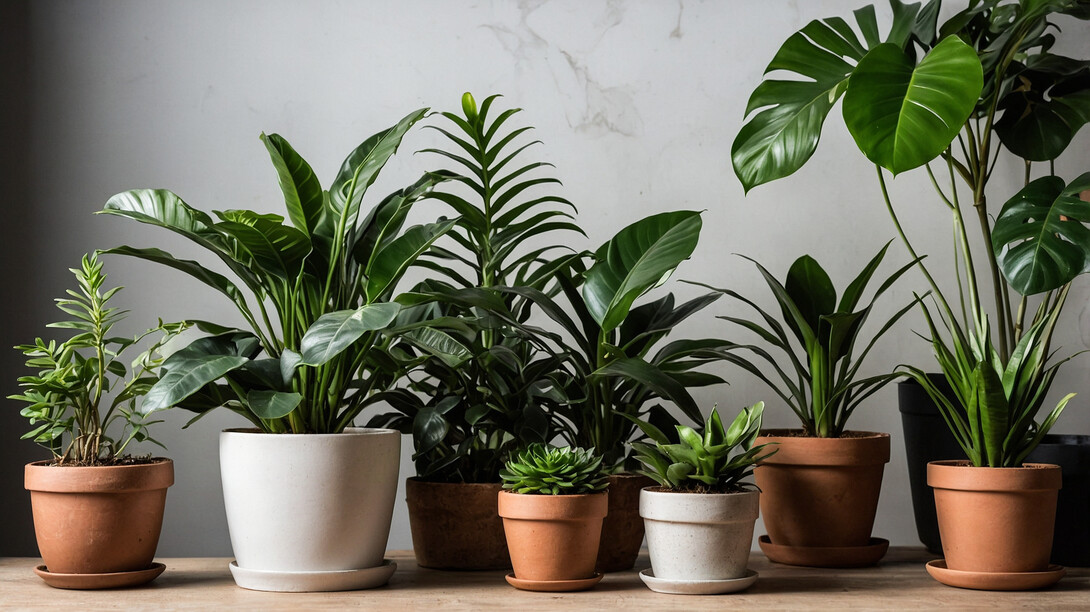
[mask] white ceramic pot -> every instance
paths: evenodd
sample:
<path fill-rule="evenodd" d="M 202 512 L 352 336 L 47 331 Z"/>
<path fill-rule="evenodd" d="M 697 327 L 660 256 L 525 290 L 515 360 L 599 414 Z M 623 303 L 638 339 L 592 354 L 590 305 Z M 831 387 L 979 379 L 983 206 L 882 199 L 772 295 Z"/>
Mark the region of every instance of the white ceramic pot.
<path fill-rule="evenodd" d="M 302 588 L 298 585 L 279 588 L 265 581 L 253 588 L 239 580 L 238 570 L 266 578 L 280 574 L 307 573 L 342 573 L 382 567 L 398 483 L 401 433 L 388 429 L 349 428 L 342 434 L 266 434 L 251 430 L 225 430 L 220 436 L 220 465 L 228 525 L 236 562 L 231 568 L 240 586 L 265 590 L 338 590 L 319 580 L 318 588 Z"/>
<path fill-rule="evenodd" d="M 644 520 L 648 548 L 654 576 L 659 579 L 681 581 L 708 580 L 733 580 L 745 577 L 752 543 L 754 524 L 759 514 L 759 491 L 723 494 L 707 494 L 658 491 L 646 488 L 641 491 L 639 511 Z"/>

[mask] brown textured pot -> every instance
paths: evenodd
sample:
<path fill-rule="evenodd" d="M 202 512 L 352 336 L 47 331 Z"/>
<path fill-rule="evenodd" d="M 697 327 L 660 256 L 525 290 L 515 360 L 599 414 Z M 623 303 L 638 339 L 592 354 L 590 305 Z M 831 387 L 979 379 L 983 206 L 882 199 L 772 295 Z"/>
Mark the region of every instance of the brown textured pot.
<path fill-rule="evenodd" d="M 778 443 L 776 454 L 761 462 L 755 471 L 755 481 L 761 492 L 761 511 L 770 541 L 779 546 L 836 548 L 872 546 L 871 533 L 876 513 L 884 467 L 890 457 L 890 435 L 885 433 L 846 432 L 847 437 L 835 438 L 801 437 L 799 430 L 765 430 L 754 444 Z"/>
<path fill-rule="evenodd" d="M 1038 572 L 1048 569 L 1058 493 L 1062 482 L 1062 472 L 1059 466 L 1048 464 L 1026 464 L 1019 468 L 972 467 L 965 461 L 937 461 L 928 464 L 928 484 L 934 488 L 939 527 L 947 567 L 952 570 L 989 573 L 1006 572 Z"/>
<path fill-rule="evenodd" d="M 644 537 L 644 523 L 639 514 L 640 489 L 657 484 L 651 479 L 643 475 L 626 473 L 609 476 L 609 498 L 608 513 L 603 523 L 602 532 L 597 561 L 597 569 L 602 572 L 613 572 L 631 569 L 634 565 L 639 553 Z"/>
<path fill-rule="evenodd" d="M 25 465 L 25 488 L 30 491 L 34 526 L 39 550 L 49 572 L 61 574 L 102 574 L 145 570 L 151 567 L 161 530 L 167 489 L 174 481 L 173 461 L 160 458 L 153 463 L 137 465 L 83 467 L 51 467 L 48 460 Z"/>
<path fill-rule="evenodd" d="M 414 477 L 406 479 L 406 497 L 415 556 L 419 566 L 436 569 L 471 570 L 494 570 L 512 568 L 502 523 L 497 511 L 497 496 L 501 489 L 501 483 L 443 483 L 427 482 Z"/>
<path fill-rule="evenodd" d="M 603 518 L 607 515 L 609 492 L 580 495 L 548 495 L 520 494 L 502 491 L 498 495 L 498 513 L 502 517 L 515 577 L 527 581 L 553 581 L 586 579 L 594 576 Z"/>

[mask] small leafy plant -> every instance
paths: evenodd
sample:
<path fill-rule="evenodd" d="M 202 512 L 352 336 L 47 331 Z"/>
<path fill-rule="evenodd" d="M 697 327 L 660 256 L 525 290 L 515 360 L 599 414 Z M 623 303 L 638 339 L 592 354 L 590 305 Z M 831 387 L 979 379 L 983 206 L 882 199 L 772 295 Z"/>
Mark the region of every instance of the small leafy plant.
<path fill-rule="evenodd" d="M 147 427 L 159 421 L 145 421 L 137 409 L 138 401 L 158 379 L 157 371 L 162 359 L 157 353 L 164 344 L 187 327 L 186 323 L 162 323 L 133 338 L 110 335 L 114 326 L 123 320 L 126 312 L 107 304 L 123 287 L 102 291 L 106 276 L 96 254 L 84 255 L 79 269 L 73 269 L 80 291 L 67 290 L 68 298 L 57 298 L 57 307 L 73 319 L 49 324 L 48 328 L 73 329 L 74 335 L 60 343 L 37 338 L 33 344 L 16 346 L 29 358 L 25 364 L 38 372 L 18 379 L 24 393 L 7 397 L 28 403 L 20 412 L 34 428 L 21 439 L 30 439 L 51 451 L 57 464 L 110 465 L 121 461 L 130 443 L 147 441 L 163 446 L 148 435 Z M 120 358 L 123 353 L 147 337 L 159 333 L 157 340 L 127 366 Z M 120 433 L 113 437 L 107 431 L 116 423 L 120 424 Z"/>
<path fill-rule="evenodd" d="M 764 403 L 758 402 L 752 406 L 744 408 L 726 430 L 715 407 L 700 433 L 687 426 L 676 425 L 679 441 L 673 442 L 660 430 L 647 422 L 635 421 L 656 445 L 639 442 L 633 442 L 636 458 L 647 468 L 638 471 L 669 489 L 682 492 L 723 493 L 741 491 L 752 485 L 742 481 L 752 473 L 756 463 L 774 454 L 776 450 L 760 455 L 768 444 L 754 446 L 754 442 L 760 432 Z"/>
<path fill-rule="evenodd" d="M 503 481 L 503 488 L 520 494 L 565 495 L 594 493 L 605 490 L 608 485 L 607 475 L 602 465 L 602 458 L 591 450 L 575 447 L 556 447 L 548 444 L 536 443 L 529 446 L 507 462 L 499 474 Z"/>

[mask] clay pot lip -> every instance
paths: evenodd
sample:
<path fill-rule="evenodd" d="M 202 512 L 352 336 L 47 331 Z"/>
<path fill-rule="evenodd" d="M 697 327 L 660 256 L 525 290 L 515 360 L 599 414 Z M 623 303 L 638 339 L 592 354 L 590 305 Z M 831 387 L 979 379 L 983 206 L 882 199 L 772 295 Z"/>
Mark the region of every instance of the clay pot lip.
<path fill-rule="evenodd" d="M 395 435 L 400 436 L 401 432 L 397 430 L 388 428 L 347 427 L 343 432 L 322 434 L 316 433 L 299 434 L 285 433 L 269 433 L 254 427 L 247 428 L 229 428 L 221 431 L 221 436 L 228 436 L 233 437 L 237 434 L 275 437 L 285 439 L 317 439 L 325 437 L 337 437 L 349 435 L 362 436 Z"/>
<path fill-rule="evenodd" d="M 497 495 L 497 507 L 499 516 L 506 519 L 545 520 L 583 520 L 591 518 L 603 518 L 607 515 L 609 495 L 607 491 L 585 494 L 555 495 L 523 494 L 502 490 Z"/>
<path fill-rule="evenodd" d="M 153 462 L 142 464 L 111 466 L 51 466 L 52 460 L 37 461 L 26 464 L 24 470 L 24 488 L 30 491 L 62 493 L 86 493 L 136 491 L 165 489 L 174 484 L 174 464 L 172 459 L 161 457 L 152 457 Z"/>
<path fill-rule="evenodd" d="M 978 467 L 970 465 L 967 460 L 944 460 L 929 462 L 927 466 L 927 484 L 933 488 L 960 491 L 1008 491 L 1059 490 L 1062 485 L 1062 470 L 1059 465 L 1042 463 L 1025 463 L 1020 467 Z"/>
<path fill-rule="evenodd" d="M 881 465 L 890 462 L 891 438 L 890 433 L 849 430 L 847 433 L 857 434 L 853 437 L 823 438 L 810 436 L 788 435 L 801 433 L 802 429 L 769 429 L 761 431 L 754 444 L 776 443 L 777 453 L 761 461 L 758 465 L 848 466 Z"/>

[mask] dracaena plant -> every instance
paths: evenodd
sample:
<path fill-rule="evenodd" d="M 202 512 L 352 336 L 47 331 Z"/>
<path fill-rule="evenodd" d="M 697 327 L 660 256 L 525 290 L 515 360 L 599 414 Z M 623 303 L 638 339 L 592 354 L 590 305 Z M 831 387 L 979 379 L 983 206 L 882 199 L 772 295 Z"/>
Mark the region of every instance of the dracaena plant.
<path fill-rule="evenodd" d="M 402 306 L 392 298 L 398 281 L 415 259 L 454 224 L 446 220 L 404 228 L 409 209 L 443 179 L 430 174 L 365 209 L 365 194 L 411 127 L 426 114 L 423 108 L 364 141 L 348 155 L 328 190 L 323 189 L 310 165 L 279 134 L 261 135 L 278 177 L 290 226 L 282 216 L 245 210 L 214 211 L 214 217 L 190 206 L 171 191 L 146 189 L 123 192 L 110 199 L 102 212 L 170 230 L 194 242 L 235 275 L 233 280 L 194 261 L 177 258 L 161 249 L 123 246 L 106 251 L 142 258 L 186 273 L 225 296 L 238 310 L 250 328 L 243 330 L 202 323 L 198 326 L 215 335 L 197 339 L 165 360 L 162 379 L 150 389 L 141 409 L 146 413 L 176 405 L 203 414 L 220 405 L 243 416 L 264 432 L 335 433 L 350 425 L 375 391 L 389 388 L 410 365 L 394 360 L 384 353 L 400 333 L 430 328 L 430 321 L 417 321 L 398 327 L 395 323 Z"/>
<path fill-rule="evenodd" d="M 844 121 L 862 154 L 876 165 L 881 197 L 902 240 L 930 285 L 933 304 L 923 303 L 935 356 L 953 392 L 950 400 L 916 366 L 905 369 L 931 395 L 972 464 L 980 466 L 1018 466 L 1050 428 L 1072 395 L 1066 395 L 1036 422 L 1061 361 L 1052 361 L 1052 339 L 1072 281 L 1090 268 L 1090 206 L 1077 196 L 1090 187 L 1090 173 L 1068 183 L 1053 174 L 1054 163 L 1090 117 L 1090 63 L 1051 52 L 1058 35 L 1056 16 L 1090 20 L 1090 2 L 1079 0 L 973 1 L 940 24 L 940 3 L 908 4 L 893 0 L 890 33 L 882 40 L 873 6 L 855 11 L 856 30 L 840 17 L 812 21 L 783 44 L 748 103 L 747 120 L 731 148 L 735 170 L 746 189 L 792 174 L 814 154 L 825 117 L 841 96 Z M 952 215 L 955 236 L 957 296 L 948 298 L 905 234 L 886 184 L 888 176 L 914 170 L 926 173 L 935 188 L 938 209 Z M 1025 165 L 1024 187 L 995 211 L 989 186 L 997 160 L 1008 155 Z M 975 218 L 985 247 L 976 253 L 968 241 L 968 219 Z M 1047 175 L 1033 179 L 1034 164 Z M 992 288 L 990 301 L 984 294 L 986 280 Z"/>
<path fill-rule="evenodd" d="M 910 262 L 889 275 L 862 306 L 864 295 L 888 248 L 888 243 L 864 267 L 848 285 L 838 301 L 837 291 L 826 271 L 809 254 L 798 258 L 790 267 L 784 282 L 780 282 L 762 265 L 755 263 L 780 308 L 780 318 L 759 307 L 755 302 L 731 290 L 718 290 L 751 308 L 759 316 L 754 319 L 732 316 L 718 316 L 754 333 L 775 350 L 772 354 L 762 345 L 749 344 L 733 346 L 718 353 L 723 359 L 736 364 L 760 378 L 796 413 L 806 434 L 818 437 L 839 437 L 844 432 L 848 420 L 858 405 L 897 376 L 890 373 L 860 378 L 859 370 L 876 341 L 919 301 L 914 300 L 890 316 L 868 340 L 862 332 L 877 299 L 917 262 Z M 784 359 L 789 364 L 786 368 L 780 365 Z"/>
<path fill-rule="evenodd" d="M 68 297 L 56 299 L 57 307 L 72 318 L 47 326 L 71 331 L 72 335 L 63 341 L 36 339 L 34 344 L 17 346 L 28 358 L 26 365 L 37 373 L 19 378 L 22 393 L 8 398 L 29 404 L 20 411 L 30 422 L 32 430 L 23 436 L 50 450 L 57 464 L 92 465 L 110 465 L 125 459 L 125 452 L 131 443 L 147 441 L 163 446 L 148 435 L 148 426 L 157 422 L 145 420 L 138 408 L 139 401 L 157 380 L 161 358 L 158 353 L 164 344 L 187 327 L 186 323 L 162 323 L 134 337 L 118 336 L 113 327 L 123 321 L 126 312 L 108 304 L 122 287 L 103 290 L 106 274 L 96 254 L 84 255 L 79 269 L 72 269 L 79 291 L 67 290 Z M 154 338 L 150 346 L 127 364 L 121 356 L 148 337 Z"/>
<path fill-rule="evenodd" d="M 504 488 L 518 494 L 569 495 L 595 493 L 605 490 L 608 486 L 607 476 L 602 464 L 602 458 L 591 449 L 560 447 L 535 442 L 508 460 L 500 473 Z"/>
<path fill-rule="evenodd" d="M 637 460 L 645 466 L 638 472 L 651 478 L 667 489 L 680 492 L 723 493 L 742 491 L 754 485 L 742 481 L 751 475 L 757 463 L 775 453 L 774 449 L 761 454 L 771 444 L 753 445 L 760 432 L 764 403 L 759 402 L 743 409 L 726 429 L 715 407 L 700 432 L 684 425 L 676 425 L 677 440 L 673 441 L 661 430 L 647 422 L 636 420 L 637 424 L 654 444 L 633 442 Z"/>

